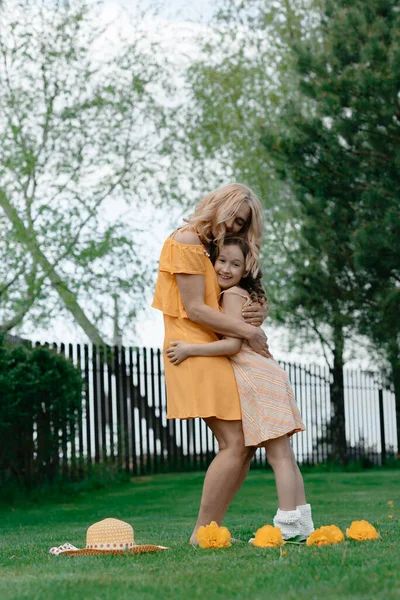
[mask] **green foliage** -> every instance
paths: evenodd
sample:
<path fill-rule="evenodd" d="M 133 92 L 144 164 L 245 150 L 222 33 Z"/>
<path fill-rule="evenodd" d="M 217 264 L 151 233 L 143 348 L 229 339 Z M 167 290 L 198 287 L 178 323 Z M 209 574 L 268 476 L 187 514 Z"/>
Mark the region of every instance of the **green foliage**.
<path fill-rule="evenodd" d="M 304 102 L 299 105 L 286 104 L 286 117 L 295 125 L 290 132 L 280 131 L 279 138 L 265 134 L 264 143 L 280 165 L 280 174 L 290 179 L 306 219 L 302 233 L 310 245 L 320 249 L 331 258 L 335 255 L 341 263 L 338 273 L 347 278 L 348 288 L 352 289 L 351 277 L 363 277 L 365 286 L 399 282 L 400 278 L 400 188 L 397 169 L 400 153 L 400 142 L 398 112 L 398 83 L 400 78 L 399 13 L 395 0 L 378 0 L 368 3 L 355 0 L 327 2 L 318 35 L 320 42 L 316 52 L 315 41 L 294 45 Z M 396 293 L 390 300 L 398 304 L 399 299 Z"/>
<path fill-rule="evenodd" d="M 29 349 L 21 346 L 8 348 L 0 339 L 0 482 L 14 481 L 23 486 L 33 487 L 45 481 L 51 481 L 62 474 L 62 460 L 58 456 L 64 451 L 63 461 L 68 460 L 65 455 L 67 444 L 73 437 L 77 420 L 81 410 L 82 381 L 80 372 L 63 356 L 43 347 Z"/>
<path fill-rule="evenodd" d="M 398 404 L 400 404 L 400 358 L 398 313 L 400 309 L 400 188 L 398 174 L 400 155 L 400 123 L 398 115 L 398 92 L 400 77 L 400 14 L 396 0 L 376 0 L 366 3 L 359 0 L 327 1 L 320 15 L 320 25 L 314 36 L 293 45 L 302 97 L 302 102 L 288 101 L 283 108 L 286 119 L 294 127 L 276 132 L 265 131 L 263 142 L 281 177 L 290 184 L 300 208 L 299 242 L 298 255 L 292 254 L 289 261 L 294 268 L 289 299 L 285 307 L 284 321 L 291 323 L 298 317 L 309 320 L 340 361 L 344 339 L 357 330 L 375 342 L 375 355 L 383 352 L 391 366 Z M 329 326 L 328 335 L 324 335 L 324 324 Z"/>

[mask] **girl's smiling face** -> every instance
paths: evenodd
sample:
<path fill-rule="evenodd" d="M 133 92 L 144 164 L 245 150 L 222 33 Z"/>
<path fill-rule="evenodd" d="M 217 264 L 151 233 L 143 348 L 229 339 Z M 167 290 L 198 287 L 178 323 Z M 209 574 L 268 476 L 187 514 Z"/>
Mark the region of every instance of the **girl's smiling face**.
<path fill-rule="evenodd" d="M 217 259 L 216 259 L 214 267 L 217 277 L 218 283 L 223 290 L 228 289 L 238 284 L 244 275 L 245 269 L 245 259 L 241 249 L 238 245 L 224 245 L 221 249 Z"/>

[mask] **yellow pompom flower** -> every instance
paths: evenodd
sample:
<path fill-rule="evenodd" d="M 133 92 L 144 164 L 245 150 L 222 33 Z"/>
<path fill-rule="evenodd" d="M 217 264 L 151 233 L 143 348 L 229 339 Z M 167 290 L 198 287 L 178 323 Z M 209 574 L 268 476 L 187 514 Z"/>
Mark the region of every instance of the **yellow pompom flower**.
<path fill-rule="evenodd" d="M 254 538 L 251 543 L 255 546 L 263 548 L 268 547 L 279 547 L 285 544 L 285 542 L 282 537 L 281 531 L 279 527 L 274 527 L 270 525 L 266 525 L 257 530 Z"/>
<path fill-rule="evenodd" d="M 328 526 L 323 526 L 317 529 L 313 532 L 309 536 L 306 541 L 306 545 L 311 546 L 313 545 L 320 546 L 335 544 L 340 543 L 344 541 L 344 536 L 342 532 L 338 527 L 334 525 Z"/>
<path fill-rule="evenodd" d="M 344 540 L 344 535 L 342 531 L 335 525 L 331 525 L 329 526 L 325 526 L 321 527 L 321 529 L 327 532 L 333 541 L 332 543 L 342 543 Z"/>
<path fill-rule="evenodd" d="M 213 521 L 208 525 L 200 527 L 196 534 L 196 538 L 199 543 L 200 548 L 217 548 L 230 547 L 231 545 L 230 541 L 231 535 L 229 531 L 226 527 L 220 526 L 214 521 Z"/>
<path fill-rule="evenodd" d="M 375 527 L 365 520 L 359 521 L 353 521 L 348 529 L 346 529 L 346 533 L 347 537 L 357 541 L 362 541 L 378 539 L 380 536 Z"/>
<path fill-rule="evenodd" d="M 332 543 L 330 536 L 325 532 L 325 533 L 320 531 L 320 529 L 316 529 L 315 531 L 311 533 L 309 537 L 307 538 L 306 543 L 307 546 L 314 546 L 312 545 L 321 546 L 328 545 Z"/>

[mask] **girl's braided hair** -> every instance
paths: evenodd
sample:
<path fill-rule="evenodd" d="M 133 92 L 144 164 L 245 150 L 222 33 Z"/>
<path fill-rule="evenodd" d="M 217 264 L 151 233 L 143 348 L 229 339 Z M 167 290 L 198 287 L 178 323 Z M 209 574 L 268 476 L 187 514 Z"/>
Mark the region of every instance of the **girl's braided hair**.
<path fill-rule="evenodd" d="M 240 281 L 238 285 L 247 291 L 250 295 L 252 301 L 262 304 L 267 304 L 268 309 L 268 302 L 266 294 L 262 286 L 262 273 L 260 267 L 254 277 L 251 273 L 245 274 L 243 278 Z M 223 246 L 232 245 L 239 246 L 245 259 L 249 251 L 249 246 L 241 237 L 226 237 L 219 246 L 211 244 L 207 246 L 210 254 L 210 259 L 214 265 Z"/>

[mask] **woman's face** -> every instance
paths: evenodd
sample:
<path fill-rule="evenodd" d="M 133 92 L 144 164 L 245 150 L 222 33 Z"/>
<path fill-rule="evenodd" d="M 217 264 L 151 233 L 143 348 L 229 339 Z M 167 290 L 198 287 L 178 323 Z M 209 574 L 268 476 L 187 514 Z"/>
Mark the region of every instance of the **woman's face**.
<path fill-rule="evenodd" d="M 248 221 L 250 219 L 251 211 L 249 204 L 247 202 L 243 201 L 236 212 L 231 219 L 223 223 L 225 230 L 225 234 L 228 238 L 236 235 L 241 232 Z M 213 233 L 215 237 L 215 233 L 213 232 Z"/>
<path fill-rule="evenodd" d="M 224 245 L 221 250 L 218 257 L 215 262 L 214 268 L 217 275 L 218 283 L 223 290 L 228 289 L 238 284 L 244 275 L 245 269 L 245 259 L 239 246 L 235 245 Z"/>

